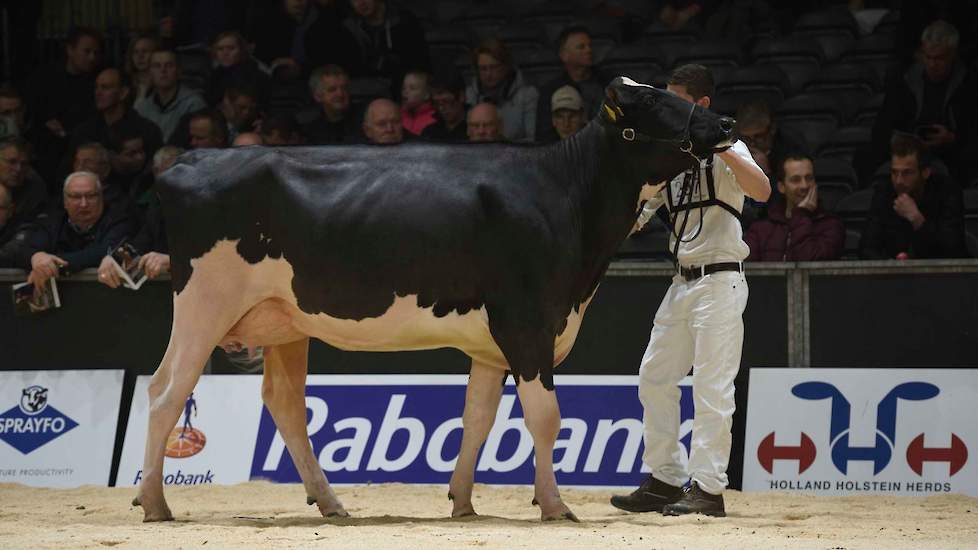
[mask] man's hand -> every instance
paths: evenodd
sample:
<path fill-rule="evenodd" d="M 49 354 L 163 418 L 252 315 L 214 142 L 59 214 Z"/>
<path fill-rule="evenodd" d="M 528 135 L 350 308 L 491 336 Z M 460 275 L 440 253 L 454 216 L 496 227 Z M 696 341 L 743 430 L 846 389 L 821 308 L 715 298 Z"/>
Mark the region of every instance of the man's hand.
<path fill-rule="evenodd" d="M 140 257 L 139 266 L 146 274 L 150 279 L 154 279 L 160 275 L 169 272 L 170 266 L 170 259 L 169 255 L 155 252 L 150 252 Z"/>
<path fill-rule="evenodd" d="M 28 277 L 28 282 L 32 283 L 37 290 L 43 287 L 46 283 L 48 279 L 57 277 L 60 267 L 67 266 L 68 262 L 54 255 L 43 252 L 38 252 L 31 256 L 31 271 Z"/>
<path fill-rule="evenodd" d="M 118 273 L 113 265 L 110 257 L 105 255 L 98 268 L 98 281 L 103 284 L 111 288 L 118 288 L 121 284 L 121 280 Z"/>
<path fill-rule="evenodd" d="M 57 119 L 51 119 L 45 122 L 45 126 L 55 135 L 62 138 L 66 137 L 67 134 L 61 122 Z"/>
<path fill-rule="evenodd" d="M 817 207 L 817 202 L 818 198 L 817 193 L 817 185 L 812 185 L 803 200 L 798 203 L 797 207 L 807 210 L 810 212 L 814 212 Z"/>
<path fill-rule="evenodd" d="M 956 135 L 945 126 L 940 124 L 934 124 L 927 127 L 931 130 L 922 137 L 922 142 L 928 147 L 933 148 L 951 144 L 956 141 Z"/>
<path fill-rule="evenodd" d="M 905 193 L 900 193 L 894 201 L 893 206 L 895 212 L 902 217 L 910 222 L 913 226 L 915 230 L 920 228 L 923 224 L 925 219 L 913 198 Z"/>

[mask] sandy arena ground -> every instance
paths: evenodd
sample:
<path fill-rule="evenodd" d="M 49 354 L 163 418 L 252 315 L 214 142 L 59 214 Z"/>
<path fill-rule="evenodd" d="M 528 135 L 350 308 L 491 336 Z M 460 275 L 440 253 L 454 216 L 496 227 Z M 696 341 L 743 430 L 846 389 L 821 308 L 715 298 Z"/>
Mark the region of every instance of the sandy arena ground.
<path fill-rule="evenodd" d="M 339 488 L 337 492 L 354 518 L 325 521 L 306 505 L 302 485 L 283 485 L 256 482 L 233 486 L 208 486 L 168 489 L 169 503 L 178 521 L 143 525 L 141 509 L 128 506 L 135 489 L 86 487 L 72 490 L 39 489 L 0 483 L 0 549 L 86 548 L 236 548 L 240 547 L 362 549 L 415 548 L 427 550 L 476 548 L 588 549 L 620 548 L 697 549 L 706 548 L 891 549 L 978 548 L 978 499 L 960 496 L 912 497 L 817 497 L 727 492 L 728 518 L 683 517 L 670 519 L 657 514 L 626 514 L 607 505 L 611 492 L 563 489 L 564 499 L 583 521 L 540 524 L 537 509 L 530 506 L 532 488 L 476 486 L 475 506 L 481 517 L 464 520 L 447 519 L 450 509 L 445 487 L 390 484 Z"/>

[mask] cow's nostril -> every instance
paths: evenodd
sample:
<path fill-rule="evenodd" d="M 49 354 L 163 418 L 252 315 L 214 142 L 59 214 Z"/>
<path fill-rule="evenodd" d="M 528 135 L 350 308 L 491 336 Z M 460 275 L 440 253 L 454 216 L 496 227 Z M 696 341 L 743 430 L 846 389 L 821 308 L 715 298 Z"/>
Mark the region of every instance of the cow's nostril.
<path fill-rule="evenodd" d="M 728 117 L 722 117 L 719 122 L 721 130 L 725 133 L 728 134 L 732 132 L 736 124 L 735 119 Z"/>

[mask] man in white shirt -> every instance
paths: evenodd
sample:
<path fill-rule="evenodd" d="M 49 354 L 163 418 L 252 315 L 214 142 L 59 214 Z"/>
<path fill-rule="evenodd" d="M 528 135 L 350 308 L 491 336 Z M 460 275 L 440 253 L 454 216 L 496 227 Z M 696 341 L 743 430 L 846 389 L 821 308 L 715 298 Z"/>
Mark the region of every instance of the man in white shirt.
<path fill-rule="evenodd" d="M 770 183 L 742 142 L 701 161 L 699 173 L 691 170 L 658 187 L 656 194 L 644 205 L 638 226 L 645 224 L 659 207 L 666 204 L 674 227 L 670 245 L 677 261 L 677 273 L 656 314 L 650 340 L 640 367 L 639 396 L 644 408 L 644 462 L 652 472 L 634 493 L 611 498 L 613 506 L 632 512 L 660 511 L 667 515 L 695 513 L 724 517 L 725 512 L 722 493 L 727 484 L 726 472 L 731 444 L 731 426 L 734 409 L 734 379 L 739 369 L 743 339 L 743 314 L 749 293 L 741 264 L 750 251 L 743 237 L 739 218 L 745 195 L 764 203 L 770 195 Z M 666 89 L 703 108 L 708 108 L 715 84 L 708 68 L 698 65 L 684 65 L 673 71 Z M 693 367 L 693 395 L 695 414 L 688 465 L 684 465 L 678 441 L 680 382 Z"/>

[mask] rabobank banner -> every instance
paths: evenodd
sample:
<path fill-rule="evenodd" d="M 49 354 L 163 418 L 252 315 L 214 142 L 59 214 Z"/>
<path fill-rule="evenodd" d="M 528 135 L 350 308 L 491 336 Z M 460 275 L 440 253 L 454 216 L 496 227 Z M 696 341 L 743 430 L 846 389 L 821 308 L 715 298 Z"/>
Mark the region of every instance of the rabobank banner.
<path fill-rule="evenodd" d="M 793 491 L 830 495 L 870 493 L 905 495 L 929 495 L 956 492 L 978 497 L 978 424 L 975 420 L 978 400 L 978 370 L 955 369 L 751 369 L 747 417 L 743 483 L 744 491 Z"/>
<path fill-rule="evenodd" d="M 182 412 L 175 426 L 171 427 L 166 444 L 164 463 L 164 481 L 165 485 L 232 484 L 248 481 L 248 468 L 254 449 L 254 441 L 262 405 L 260 393 L 261 376 L 249 375 L 201 376 L 193 392 L 186 401 Z M 147 390 L 151 376 L 139 376 L 136 382 L 119 469 L 116 480 L 116 486 L 137 485 L 141 479 L 148 422 L 149 402 Z"/>
<path fill-rule="evenodd" d="M 306 402 L 309 434 L 314 453 L 332 483 L 353 484 L 372 482 L 447 483 L 456 462 L 462 435 L 462 415 L 468 377 L 463 375 L 311 375 L 307 379 Z M 182 419 L 171 432 L 171 445 L 188 454 L 198 447 L 202 449 L 184 459 L 172 456 L 168 448 L 164 478 L 168 484 L 233 483 L 256 478 L 288 483 L 301 481 L 270 414 L 260 403 L 260 376 L 203 376 L 194 394 L 199 417 L 191 419 L 201 435 L 184 430 Z M 633 486 L 642 479 L 642 408 L 637 396 L 637 376 L 559 376 L 555 378 L 563 425 L 555 449 L 556 480 L 564 486 Z M 507 384 L 497 410 L 496 420 L 477 463 L 476 480 L 483 484 L 533 484 L 533 446 L 513 384 Z M 128 434 L 117 484 L 138 483 L 145 432 L 145 413 L 140 417 L 135 398 L 129 424 L 143 423 Z M 688 451 L 692 420 L 691 390 L 688 380 L 681 383 L 681 442 Z M 220 432 L 223 442 L 215 441 L 211 434 Z M 207 438 L 202 446 L 195 442 Z"/>
<path fill-rule="evenodd" d="M 66 488 L 89 484 L 108 485 L 122 390 L 123 370 L 67 370 L 63 371 L 0 371 L 0 483 L 15 482 L 33 486 Z"/>

